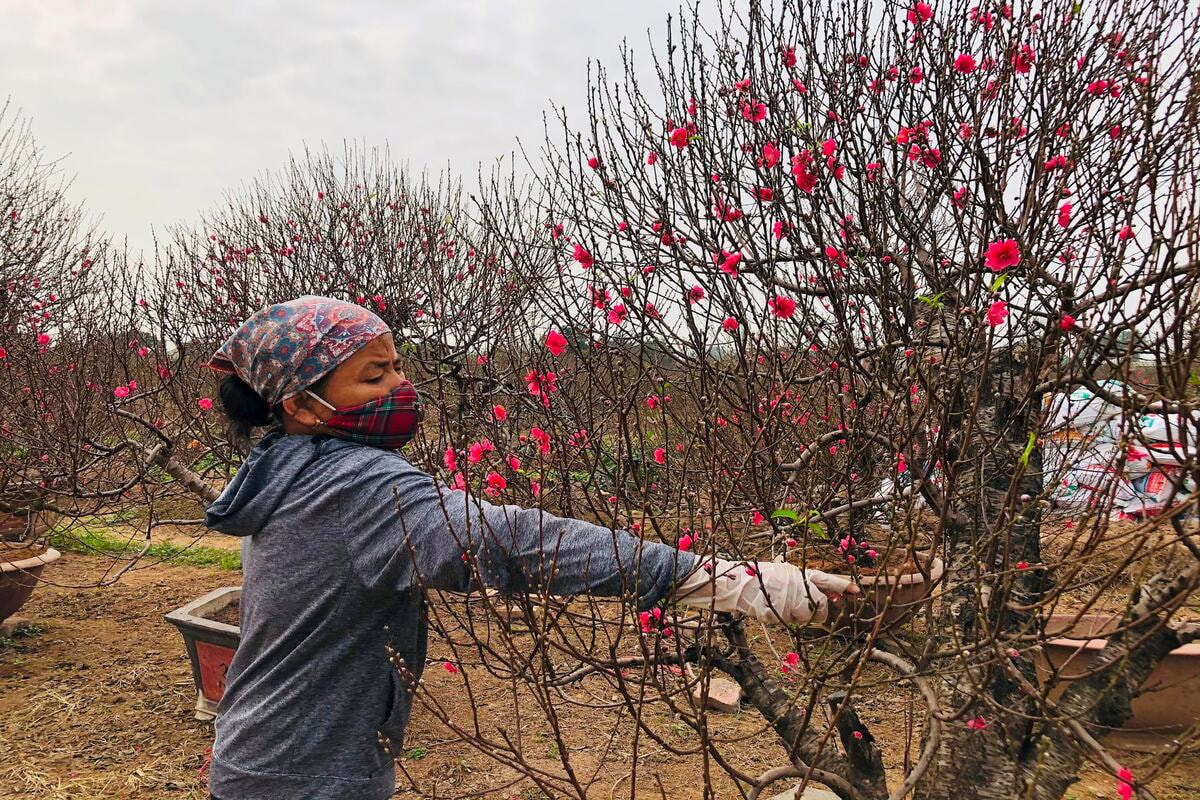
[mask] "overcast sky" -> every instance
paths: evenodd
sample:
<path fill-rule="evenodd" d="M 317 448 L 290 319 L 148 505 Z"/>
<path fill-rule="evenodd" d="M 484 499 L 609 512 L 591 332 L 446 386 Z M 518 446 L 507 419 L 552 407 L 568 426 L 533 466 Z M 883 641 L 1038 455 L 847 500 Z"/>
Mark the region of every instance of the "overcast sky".
<path fill-rule="evenodd" d="M 149 245 L 151 227 L 187 221 L 220 201 L 223 192 L 263 171 L 281 168 L 289 153 L 323 141 L 338 149 L 344 138 L 389 145 L 394 159 L 407 160 L 413 171 L 446 167 L 473 176 L 477 162 L 511 152 L 517 136 L 532 145 L 540 138 L 542 115 L 554 100 L 581 115 L 586 97 L 586 67 L 589 56 L 616 67 L 622 38 L 645 54 L 648 28 L 659 39 L 675 0 L 607 0 L 603 4 L 558 0 L 225 0 L 201 3 L 184 0 L 0 0 L 0 93 L 31 118 L 36 137 L 50 157 L 65 156 L 64 170 L 75 177 L 74 193 L 117 237 L 127 235 L 135 248 Z"/>

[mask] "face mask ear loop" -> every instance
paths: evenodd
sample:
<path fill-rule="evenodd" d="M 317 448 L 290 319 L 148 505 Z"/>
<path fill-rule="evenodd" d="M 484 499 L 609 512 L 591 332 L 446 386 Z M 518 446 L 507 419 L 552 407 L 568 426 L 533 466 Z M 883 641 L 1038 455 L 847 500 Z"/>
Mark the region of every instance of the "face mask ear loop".
<path fill-rule="evenodd" d="M 332 411 L 336 412 L 337 411 L 336 407 L 332 405 L 311 391 L 306 389 L 305 393 Z"/>

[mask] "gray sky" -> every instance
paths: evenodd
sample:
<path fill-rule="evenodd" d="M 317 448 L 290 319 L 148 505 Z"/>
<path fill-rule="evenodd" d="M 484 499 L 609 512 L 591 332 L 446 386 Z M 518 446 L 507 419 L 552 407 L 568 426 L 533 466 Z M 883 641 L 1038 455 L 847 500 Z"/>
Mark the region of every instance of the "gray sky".
<path fill-rule="evenodd" d="M 224 192 L 263 171 L 281 168 L 288 154 L 324 140 L 338 150 L 344 138 L 389 145 L 394 159 L 437 172 L 449 162 L 455 171 L 474 176 L 476 163 L 510 152 L 518 135 L 530 146 L 539 141 L 543 114 L 555 100 L 581 119 L 586 97 L 586 62 L 590 56 L 616 68 L 623 36 L 643 55 L 648 27 L 659 38 L 676 0 L 607 0 L 602 4 L 565 0 L 235 0 L 200 3 L 177 0 L 0 0 L 0 103 L 5 95 L 32 120 L 34 134 L 50 157 L 65 156 L 64 171 L 75 178 L 73 194 L 117 237 L 127 235 L 133 248 L 149 246 L 151 227 L 194 220 L 198 212 L 218 204 Z"/>

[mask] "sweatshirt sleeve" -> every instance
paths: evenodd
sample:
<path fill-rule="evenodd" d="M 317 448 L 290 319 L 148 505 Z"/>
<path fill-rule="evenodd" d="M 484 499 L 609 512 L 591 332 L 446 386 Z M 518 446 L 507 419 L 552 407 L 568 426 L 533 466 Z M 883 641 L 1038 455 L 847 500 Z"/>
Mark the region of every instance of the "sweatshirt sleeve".
<path fill-rule="evenodd" d="M 373 589 L 401 591 L 416 585 L 420 574 L 427 588 L 466 592 L 472 585 L 471 557 L 477 562 L 483 583 L 506 594 L 547 589 L 550 594 L 612 596 L 633 594 L 638 611 L 649 609 L 669 594 L 680 578 L 696 568 L 696 556 L 663 544 L 644 541 L 630 533 L 511 504 L 495 505 L 442 484 L 401 458 L 391 457 L 376 460 L 345 485 L 340 496 L 341 523 L 352 566 L 364 584 Z"/>

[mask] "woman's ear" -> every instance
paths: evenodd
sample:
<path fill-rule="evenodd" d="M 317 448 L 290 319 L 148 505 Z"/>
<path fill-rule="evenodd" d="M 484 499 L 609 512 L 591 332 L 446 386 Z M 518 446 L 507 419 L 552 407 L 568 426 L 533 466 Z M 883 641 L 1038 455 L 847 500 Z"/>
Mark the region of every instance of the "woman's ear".
<path fill-rule="evenodd" d="M 312 407 L 318 404 L 311 403 L 305 394 L 301 393 L 287 398 L 282 401 L 283 410 L 286 416 L 290 417 L 300 424 L 312 428 L 319 427 L 324 420 Z"/>

